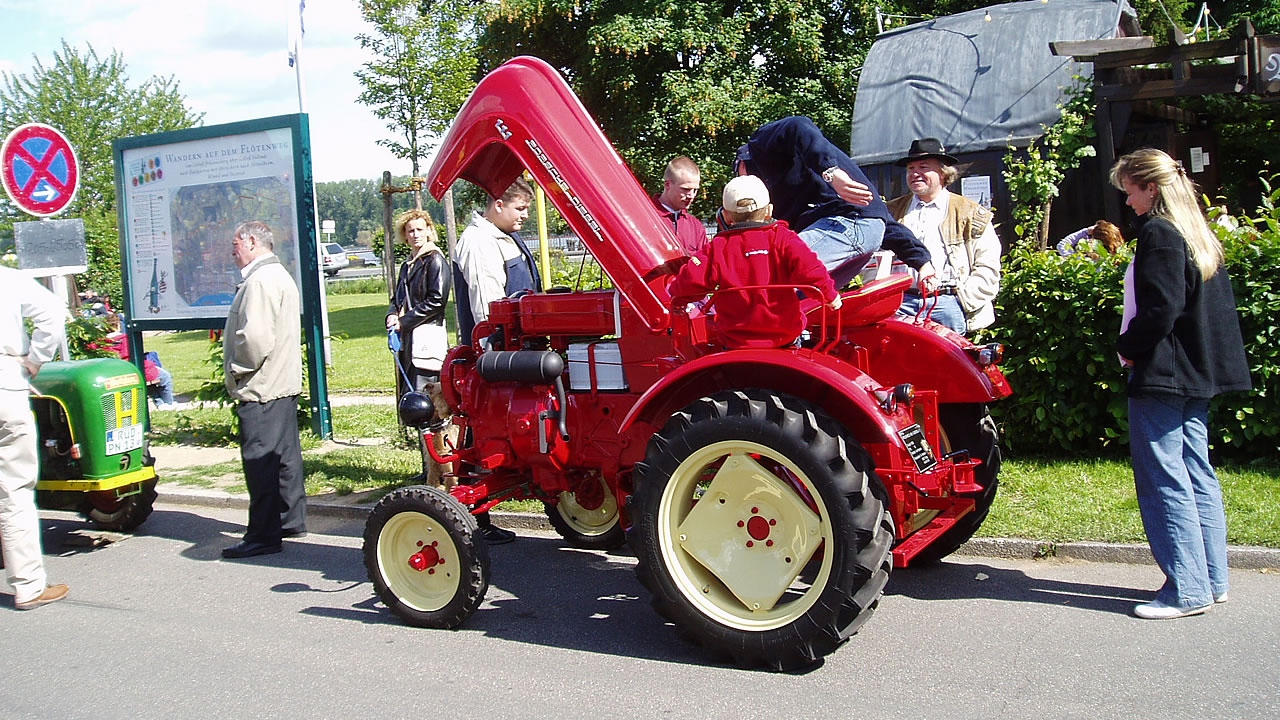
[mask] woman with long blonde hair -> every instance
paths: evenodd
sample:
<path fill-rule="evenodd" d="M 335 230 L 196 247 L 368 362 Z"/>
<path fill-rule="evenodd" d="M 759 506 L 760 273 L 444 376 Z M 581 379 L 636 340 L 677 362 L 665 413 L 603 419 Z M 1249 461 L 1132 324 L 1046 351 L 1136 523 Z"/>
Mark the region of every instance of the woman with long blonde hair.
<path fill-rule="evenodd" d="M 437 236 L 434 224 L 426 211 L 414 209 L 401 213 L 394 222 L 397 239 L 410 245 L 411 255 L 399 269 L 392 301 L 386 316 L 386 326 L 389 331 L 398 331 L 401 338 L 400 363 L 408 383 L 407 391 L 423 392 L 430 386 L 439 383 L 443 360 L 449 346 L 445 322 L 445 311 L 451 286 L 451 276 L 447 260 L 436 244 Z M 423 449 L 423 473 L 413 480 L 420 482 L 426 481 L 430 474 L 430 459 Z"/>
<path fill-rule="evenodd" d="M 1116 347 L 1123 363 L 1131 368 L 1128 386 L 1130 445 L 1138 503 L 1152 553 L 1167 579 L 1152 601 L 1135 606 L 1134 613 L 1144 619 L 1168 619 L 1201 613 L 1228 598 L 1226 526 L 1220 483 L 1209 461 L 1208 412 L 1210 398 L 1222 392 L 1249 390 L 1251 386 L 1230 280 L 1223 266 L 1224 252 L 1196 200 L 1199 195 L 1182 166 L 1161 150 L 1143 149 L 1121 157 L 1110 172 L 1111 183 L 1127 194 L 1127 203 L 1138 215 L 1137 251 L 1125 277 L 1125 313 Z"/>

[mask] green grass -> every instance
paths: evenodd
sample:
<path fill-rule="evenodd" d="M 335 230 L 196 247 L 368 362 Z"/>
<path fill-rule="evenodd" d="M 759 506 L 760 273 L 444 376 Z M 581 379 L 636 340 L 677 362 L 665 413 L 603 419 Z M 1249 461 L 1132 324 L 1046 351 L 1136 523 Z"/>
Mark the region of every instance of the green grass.
<path fill-rule="evenodd" d="M 1143 543 L 1145 538 L 1135 496 L 1131 468 L 1126 460 L 1061 461 L 1050 459 L 1006 459 L 1001 469 L 999 494 L 979 534 L 990 537 L 1025 537 L 1050 542 L 1093 541 Z M 1216 469 L 1222 482 L 1228 522 L 1228 539 L 1231 544 L 1280 547 L 1280 466 L 1252 466 L 1224 465 Z"/>
<path fill-rule="evenodd" d="M 201 467 L 177 468 L 161 468 L 157 471 L 161 473 L 163 482 L 206 488 L 218 487 L 229 492 L 247 493 L 247 489 L 243 482 L 242 465 L 238 459 L 233 461 L 229 461 Z"/>
<path fill-rule="evenodd" d="M 374 293 L 329 295 L 328 299 L 332 364 L 327 373 L 328 387 L 332 394 L 353 393 L 364 394 L 393 393 L 395 384 L 395 365 L 387 346 L 385 319 L 387 307 L 386 294 Z M 209 380 L 213 368 L 205 362 L 210 351 L 208 330 L 164 333 L 146 337 L 145 349 L 158 351 L 164 366 L 174 374 L 175 394 L 188 397 Z M 450 306 L 446 311 L 446 317 L 452 318 L 453 312 Z M 457 334 L 450 330 L 450 343 Z"/>
<path fill-rule="evenodd" d="M 184 444 L 215 447 L 234 446 L 237 442 L 234 430 L 234 414 L 231 408 L 206 407 L 205 408 L 151 413 L 150 442 L 160 445 Z M 332 418 L 334 438 L 340 440 L 381 438 L 389 442 L 398 442 L 401 436 L 394 405 L 335 405 Z M 301 434 L 303 450 L 319 447 L 321 440 L 305 430 Z"/>

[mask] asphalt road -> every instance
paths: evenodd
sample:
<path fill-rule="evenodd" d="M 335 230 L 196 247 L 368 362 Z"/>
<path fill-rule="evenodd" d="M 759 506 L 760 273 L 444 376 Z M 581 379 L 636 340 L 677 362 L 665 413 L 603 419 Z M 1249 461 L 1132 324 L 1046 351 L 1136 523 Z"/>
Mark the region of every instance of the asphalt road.
<path fill-rule="evenodd" d="M 362 521 L 315 516 L 307 539 L 288 542 L 284 554 L 224 562 L 218 553 L 241 533 L 245 511 L 162 504 L 136 537 L 98 533 L 67 513 L 43 513 L 46 553 L 52 579 L 73 585 L 69 599 L 31 612 L 15 612 L 9 598 L 0 599 L 0 718 L 648 718 L 1163 718 L 1270 718 L 1280 715 L 1280 574 L 1235 570 L 1230 602 L 1200 617 L 1164 622 L 1140 621 L 1127 614 L 1160 580 L 1154 566 L 964 558 L 930 569 L 895 572 L 879 610 L 859 634 L 807 674 L 775 674 L 723 666 L 685 642 L 651 610 L 628 555 L 565 549 L 557 538 L 523 532 L 517 543 L 492 548 L 493 578 L 486 602 L 463 629 L 451 632 L 415 629 L 400 624 L 373 596 L 359 552 Z"/>

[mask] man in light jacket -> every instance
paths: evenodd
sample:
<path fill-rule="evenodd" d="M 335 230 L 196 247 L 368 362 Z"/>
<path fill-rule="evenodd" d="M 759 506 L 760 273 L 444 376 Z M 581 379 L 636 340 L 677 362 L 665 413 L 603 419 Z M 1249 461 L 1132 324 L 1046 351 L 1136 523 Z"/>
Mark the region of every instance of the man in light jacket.
<path fill-rule="evenodd" d="M 263 222 L 251 221 L 237 226 L 232 239 L 233 256 L 243 278 L 232 303 L 223 334 L 225 387 L 237 402 L 236 413 L 239 420 L 242 462 L 250 497 L 248 525 L 242 541 L 221 551 L 224 558 L 240 558 L 282 551 L 281 538 L 306 535 L 306 501 L 300 443 L 297 422 L 298 397 L 302 390 L 299 293 L 294 279 L 274 253 L 273 231 Z"/>
<path fill-rule="evenodd" d="M 458 326 L 458 339 L 461 344 L 471 344 L 474 327 L 488 320 L 490 303 L 523 291 L 541 292 L 542 287 L 537 267 L 532 255 L 519 238 L 518 234 L 528 217 L 533 195 L 532 187 L 522 179 L 517 179 L 500 197 L 490 199 L 483 214 L 477 214 L 459 238 L 454 256 L 454 285 Z"/>
<path fill-rule="evenodd" d="M 62 599 L 69 592 L 66 584 L 48 585 L 42 557 L 39 519 L 35 499 L 35 487 L 39 472 L 37 429 L 29 401 L 30 379 L 36 377 L 44 363 L 52 359 L 64 336 L 67 311 L 61 300 L 30 277 L 15 269 L 0 266 L 0 534 L 6 577 L 13 590 L 16 610 L 28 610 Z M 29 337 L 23 319 L 30 319 L 36 331 Z"/>
<path fill-rule="evenodd" d="M 919 238 L 929 251 L 931 265 L 937 274 L 936 296 L 922 297 L 918 281 L 907 291 L 898 314 L 914 318 L 924 308 L 932 319 L 962 334 L 989 326 L 996 320 L 992 303 L 999 289 L 1001 245 L 994 231 L 991 212 L 978 203 L 948 191 L 946 187 L 957 180 L 956 158 L 946 153 L 941 143 L 934 137 L 914 140 L 907 155 L 897 162 L 907 170 L 907 184 L 912 194 L 901 196 L 887 202 L 890 213 Z"/>

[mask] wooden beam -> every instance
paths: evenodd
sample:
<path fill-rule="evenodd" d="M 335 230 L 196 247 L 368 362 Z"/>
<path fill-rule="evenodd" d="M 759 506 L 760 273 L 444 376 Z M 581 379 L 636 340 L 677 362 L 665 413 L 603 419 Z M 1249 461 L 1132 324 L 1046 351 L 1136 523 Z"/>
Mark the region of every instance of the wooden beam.
<path fill-rule="evenodd" d="M 1199 119 L 1196 113 L 1184 110 L 1178 107 L 1152 101 L 1140 101 L 1135 109 L 1145 115 L 1169 120 L 1186 125 L 1195 125 Z"/>
<path fill-rule="evenodd" d="M 1071 56 L 1079 60 L 1086 57 L 1092 57 L 1105 52 L 1141 49 L 1154 47 L 1154 39 L 1149 36 L 1077 41 L 1057 41 L 1048 43 L 1052 54 L 1058 56 Z"/>
<path fill-rule="evenodd" d="M 1096 147 L 1103 176 L 1107 176 L 1116 160 L 1115 149 L 1115 140 L 1112 110 L 1112 103 L 1105 100 L 1099 100 L 1095 117 L 1095 126 L 1097 133 L 1097 142 Z M 1121 210 L 1117 194 L 1105 180 L 1103 184 L 1104 202 L 1104 216 L 1110 221 L 1117 224 L 1121 223 Z"/>
<path fill-rule="evenodd" d="M 1245 42 L 1241 39 L 1233 38 L 1225 40 L 1193 43 L 1181 46 L 1170 46 L 1109 52 L 1089 57 L 1075 56 L 1075 60 L 1083 62 L 1093 62 L 1096 67 L 1118 67 L 1149 64 L 1178 63 L 1192 60 L 1241 55 L 1246 52 Z"/>
<path fill-rule="evenodd" d="M 1232 94 L 1240 92 L 1245 88 L 1236 79 L 1226 78 L 1193 78 L 1185 80 L 1157 80 L 1126 86 L 1110 86 L 1098 88 L 1097 94 L 1098 98 L 1114 101 L 1139 100 L 1219 94 Z"/>

